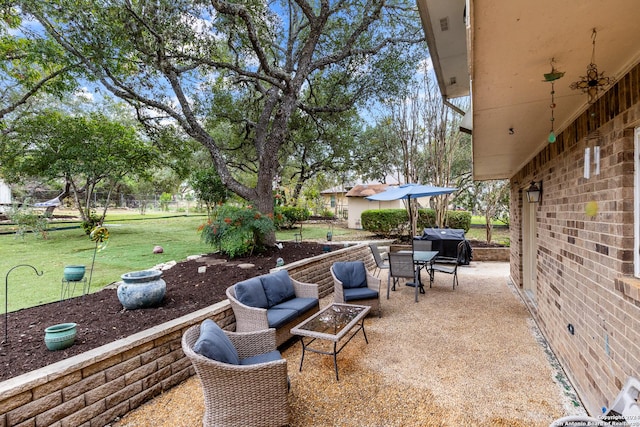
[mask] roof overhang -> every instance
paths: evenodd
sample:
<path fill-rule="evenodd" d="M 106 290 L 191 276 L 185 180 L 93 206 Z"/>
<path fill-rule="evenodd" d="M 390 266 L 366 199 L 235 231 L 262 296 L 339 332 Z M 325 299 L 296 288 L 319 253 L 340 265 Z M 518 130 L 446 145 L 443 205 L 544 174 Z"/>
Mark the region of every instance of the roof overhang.
<path fill-rule="evenodd" d="M 544 80 L 544 74 L 550 72 L 552 58 L 557 70 L 565 73 L 564 77 L 555 81 L 554 129 L 557 134 L 570 125 L 588 106 L 587 95 L 568 86 L 585 75 L 592 56 L 592 30 L 597 29 L 595 61 L 599 71 L 617 80 L 640 61 L 640 8 L 636 0 L 582 0 L 578 2 L 558 2 L 554 0 L 540 0 L 533 2 L 494 0 L 417 0 L 418 7 L 441 92 L 445 100 L 471 94 L 472 117 L 465 117 L 465 126 L 473 131 L 473 175 L 475 180 L 504 179 L 512 177 L 546 145 L 551 126 L 551 83 Z M 448 16 L 448 23 L 461 23 L 461 10 L 466 18 L 462 27 L 451 26 L 449 34 L 441 30 L 440 21 Z M 466 77 L 460 75 L 463 68 L 461 56 L 464 49 L 466 57 Z M 450 84 L 452 75 L 456 77 L 456 86 Z"/>

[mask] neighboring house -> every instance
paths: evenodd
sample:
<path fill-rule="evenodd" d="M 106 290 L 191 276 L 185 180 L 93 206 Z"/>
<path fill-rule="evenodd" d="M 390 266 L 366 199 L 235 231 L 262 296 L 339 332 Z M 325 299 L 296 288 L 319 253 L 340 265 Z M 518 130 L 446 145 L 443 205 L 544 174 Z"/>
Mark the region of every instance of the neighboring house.
<path fill-rule="evenodd" d="M 348 190 L 347 188 L 337 186 L 325 190 L 320 193 L 323 200 L 323 206 L 330 211 L 334 213 L 335 217 L 342 219 L 347 215 L 348 205 L 348 201 L 346 197 L 346 194 Z"/>
<path fill-rule="evenodd" d="M 342 219 L 347 218 L 349 228 L 361 229 L 360 216 L 363 210 L 370 209 L 378 209 L 378 207 L 369 207 L 365 208 L 365 206 L 372 206 L 370 201 L 364 200 L 360 200 L 371 194 L 376 194 L 383 191 L 390 185 L 392 186 L 400 184 L 399 178 L 389 174 L 385 178 L 385 183 L 363 183 L 359 180 L 354 184 L 345 185 L 344 187 L 337 186 L 321 191 L 324 206 L 333 211 L 337 217 Z M 397 203 L 393 203 L 388 206 L 393 208 L 397 207 Z M 364 190 L 364 195 L 360 194 Z"/>
<path fill-rule="evenodd" d="M 640 26 L 640 6 L 636 0 L 561 2 L 546 0 L 531 2 L 507 2 L 500 0 L 418 0 L 418 5 L 440 89 L 446 103 L 458 96 L 472 94 L 471 110 L 465 115 L 464 126 L 472 135 L 474 180 L 509 179 L 511 187 L 511 240 L 510 279 L 520 293 L 588 411 L 593 417 L 611 405 L 628 376 L 640 377 Z M 530 203 L 525 194 L 532 181 L 543 188 L 540 203 Z M 576 82 L 590 90 L 594 96 L 590 104 L 587 94 L 569 87 Z M 552 71 L 565 75 L 553 82 L 555 109 L 551 105 Z M 598 76 L 586 79 L 588 64 L 596 64 Z M 512 355 L 517 369 L 526 369 L 526 361 Z M 551 130 L 557 137 L 548 139 Z"/>
<path fill-rule="evenodd" d="M 1 180 L 0 181 L 0 212 L 4 212 L 6 209 L 6 207 L 12 203 L 11 192 L 10 187 Z"/>
<path fill-rule="evenodd" d="M 402 200 L 386 201 L 382 202 L 376 201 L 368 201 L 365 197 L 380 193 L 386 190 L 390 184 L 358 184 L 346 193 L 346 197 L 349 199 L 348 210 L 348 228 L 357 229 L 362 229 L 361 219 L 361 215 L 365 210 L 376 209 L 387 209 L 404 208 Z"/>

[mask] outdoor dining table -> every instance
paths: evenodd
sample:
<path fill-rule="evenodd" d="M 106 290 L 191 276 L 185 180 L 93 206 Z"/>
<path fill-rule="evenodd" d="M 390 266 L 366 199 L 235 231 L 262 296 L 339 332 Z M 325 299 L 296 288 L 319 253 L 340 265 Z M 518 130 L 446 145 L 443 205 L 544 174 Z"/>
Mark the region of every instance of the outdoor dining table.
<path fill-rule="evenodd" d="M 415 301 L 418 302 L 418 294 L 419 290 L 424 293 L 424 288 L 421 280 L 420 271 L 423 268 L 427 268 L 429 273 L 430 285 L 433 280 L 433 276 L 431 271 L 429 271 L 428 267 L 431 262 L 439 253 L 438 251 L 409 251 L 401 250 L 400 253 L 413 253 L 413 260 L 414 264 L 417 268 L 415 273 L 416 277 L 414 284 L 407 283 L 410 287 L 411 285 L 415 286 Z"/>

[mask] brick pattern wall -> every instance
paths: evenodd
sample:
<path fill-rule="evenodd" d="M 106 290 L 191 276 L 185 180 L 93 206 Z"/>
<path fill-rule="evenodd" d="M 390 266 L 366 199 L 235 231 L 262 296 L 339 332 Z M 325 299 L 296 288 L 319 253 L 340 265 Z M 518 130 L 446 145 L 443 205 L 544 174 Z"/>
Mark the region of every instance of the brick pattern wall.
<path fill-rule="evenodd" d="M 561 134 L 555 144 L 549 144 L 511 180 L 511 279 L 522 288 L 522 227 L 523 191 L 532 180 L 543 181 L 543 200 L 536 208 L 537 252 L 537 285 L 535 302 L 529 301 L 529 305 L 544 334 L 592 415 L 600 415 L 601 407 L 610 405 L 629 375 L 640 377 L 640 282 L 632 277 L 633 265 L 634 128 L 640 125 L 640 65 L 637 65 Z M 590 179 L 583 178 L 585 148 L 590 147 L 593 166 L 593 148 L 596 144 L 601 147 L 600 174 L 596 176 L 592 165 Z M 598 211 L 595 217 L 586 216 L 585 207 L 589 201 L 597 201 Z M 569 332 L 569 325 L 573 326 L 574 335 Z"/>
<path fill-rule="evenodd" d="M 234 330 L 235 320 L 229 304 L 226 300 L 214 305 L 158 326 L 127 338 L 18 377 L 0 383 L 0 427 L 26 426 L 37 427 L 47 426 L 66 427 L 102 427 L 154 397 L 195 374 L 193 367 L 181 350 L 181 338 L 186 329 L 208 318 L 214 319 L 222 328 Z M 289 271 L 291 276 L 302 281 L 320 284 L 321 296 L 331 293 L 333 289 L 329 268 L 333 262 L 362 259 L 370 270 L 374 264 L 368 245 L 362 244 L 284 266 Z"/>

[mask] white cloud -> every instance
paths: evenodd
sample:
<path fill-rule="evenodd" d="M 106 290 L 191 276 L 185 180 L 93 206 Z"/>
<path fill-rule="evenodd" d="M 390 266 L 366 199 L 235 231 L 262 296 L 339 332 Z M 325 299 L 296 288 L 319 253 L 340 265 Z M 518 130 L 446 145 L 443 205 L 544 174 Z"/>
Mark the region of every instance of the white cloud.
<path fill-rule="evenodd" d="M 79 89 L 74 93 L 75 98 L 76 97 L 85 102 L 92 102 L 94 101 L 94 97 L 93 93 L 90 92 L 87 87 L 83 87 Z"/>

